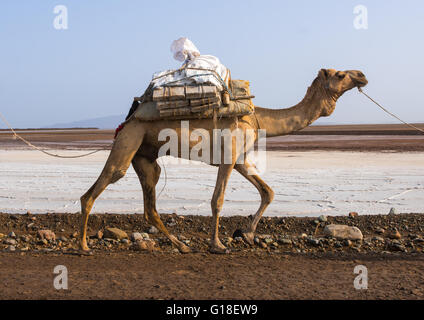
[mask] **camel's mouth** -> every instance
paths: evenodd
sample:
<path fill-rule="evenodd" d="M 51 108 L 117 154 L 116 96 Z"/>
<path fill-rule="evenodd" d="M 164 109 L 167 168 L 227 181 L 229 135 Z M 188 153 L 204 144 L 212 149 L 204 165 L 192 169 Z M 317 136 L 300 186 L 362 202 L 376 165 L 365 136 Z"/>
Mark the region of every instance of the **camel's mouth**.
<path fill-rule="evenodd" d="M 353 79 L 354 82 L 357 87 L 363 87 L 367 85 L 368 83 L 369 82 L 365 79 L 361 80 L 363 79 L 357 80 L 358 79 Z"/>
<path fill-rule="evenodd" d="M 363 87 L 367 85 L 368 83 L 368 81 L 365 76 L 361 71 L 351 70 L 352 71 L 347 71 L 355 86 L 358 87 Z"/>

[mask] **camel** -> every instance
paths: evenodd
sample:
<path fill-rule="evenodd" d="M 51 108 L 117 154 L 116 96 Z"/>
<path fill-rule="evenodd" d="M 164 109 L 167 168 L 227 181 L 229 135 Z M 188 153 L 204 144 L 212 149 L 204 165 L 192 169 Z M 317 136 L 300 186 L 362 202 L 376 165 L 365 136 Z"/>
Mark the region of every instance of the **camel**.
<path fill-rule="evenodd" d="M 161 130 L 170 128 L 175 130 L 181 139 L 181 120 L 171 120 L 142 121 L 134 117 L 130 117 L 115 139 L 107 161 L 98 179 L 92 186 L 81 198 L 81 224 L 79 244 L 82 252 L 90 251 L 87 245 L 87 226 L 89 214 L 95 201 L 108 185 L 117 181 L 124 176 L 131 163 L 141 183 L 144 202 L 144 217 L 148 223 L 154 226 L 166 236 L 178 249 L 182 254 L 191 252 L 190 248 L 169 232 L 162 222 L 156 209 L 156 193 L 155 188 L 160 176 L 161 169 L 157 162 L 159 149 L 166 141 L 159 141 L 158 137 Z M 335 108 L 337 100 L 348 90 L 365 86 L 368 82 L 363 72 L 355 70 L 339 71 L 332 69 L 321 69 L 300 103 L 290 108 L 282 109 L 271 109 L 256 107 L 254 114 L 233 118 L 223 118 L 218 121 L 211 119 L 198 119 L 190 120 L 189 128 L 190 132 L 196 128 L 203 128 L 212 136 L 213 129 L 217 127 L 221 129 L 234 129 L 238 127 L 244 131 L 251 130 L 256 133 L 255 140 L 259 129 L 265 129 L 267 137 L 286 135 L 306 127 L 320 117 L 326 117 L 332 114 Z M 244 153 L 253 146 L 251 141 L 242 148 L 231 145 L 231 162 L 218 164 L 217 180 L 211 201 L 212 219 L 210 247 L 210 253 L 228 253 L 229 251 L 220 241 L 218 232 L 220 212 L 223 206 L 225 190 L 233 168 L 256 187 L 261 197 L 260 205 L 253 218 L 248 229 L 239 231 L 244 240 L 252 245 L 258 223 L 267 207 L 273 201 L 274 191 L 256 174 L 252 174 L 252 164 L 246 159 L 242 164 L 235 161 Z M 190 142 L 189 148 L 192 149 L 196 142 Z M 180 149 L 177 154 L 182 157 Z"/>

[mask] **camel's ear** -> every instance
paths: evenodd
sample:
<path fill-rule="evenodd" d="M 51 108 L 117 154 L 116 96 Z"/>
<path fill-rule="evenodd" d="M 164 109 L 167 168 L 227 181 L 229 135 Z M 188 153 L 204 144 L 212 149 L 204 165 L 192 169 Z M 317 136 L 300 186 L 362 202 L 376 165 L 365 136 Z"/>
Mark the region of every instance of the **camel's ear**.
<path fill-rule="evenodd" d="M 327 69 L 321 69 L 319 72 L 319 76 L 320 76 L 324 79 L 326 80 L 327 79 L 329 74 Z"/>

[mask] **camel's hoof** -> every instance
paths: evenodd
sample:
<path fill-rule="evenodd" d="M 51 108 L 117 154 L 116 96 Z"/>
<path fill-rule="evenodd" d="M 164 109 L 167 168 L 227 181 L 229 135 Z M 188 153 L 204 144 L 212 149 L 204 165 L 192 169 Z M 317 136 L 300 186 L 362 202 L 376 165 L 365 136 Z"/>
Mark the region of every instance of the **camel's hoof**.
<path fill-rule="evenodd" d="M 252 246 L 254 245 L 254 234 L 253 232 L 249 232 L 243 231 L 239 229 L 237 229 L 233 234 L 233 238 L 240 237 L 248 244 Z"/>
<path fill-rule="evenodd" d="M 215 254 L 229 254 L 230 252 L 230 250 L 229 249 L 224 247 L 225 248 L 215 247 L 211 247 L 209 250 L 210 253 Z"/>
<path fill-rule="evenodd" d="M 93 255 L 93 251 L 91 250 L 79 250 L 79 255 L 84 256 L 89 256 Z"/>
<path fill-rule="evenodd" d="M 178 249 L 180 253 L 185 254 L 192 253 L 192 251 L 188 246 L 184 245 L 179 247 L 178 248 Z"/>

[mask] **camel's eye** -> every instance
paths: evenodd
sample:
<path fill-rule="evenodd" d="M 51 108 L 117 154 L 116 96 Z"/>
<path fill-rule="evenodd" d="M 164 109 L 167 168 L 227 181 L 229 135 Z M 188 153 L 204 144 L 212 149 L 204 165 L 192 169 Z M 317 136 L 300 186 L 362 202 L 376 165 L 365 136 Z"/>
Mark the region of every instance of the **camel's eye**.
<path fill-rule="evenodd" d="M 345 74 L 338 74 L 337 76 L 340 80 L 344 78 L 345 76 Z"/>

